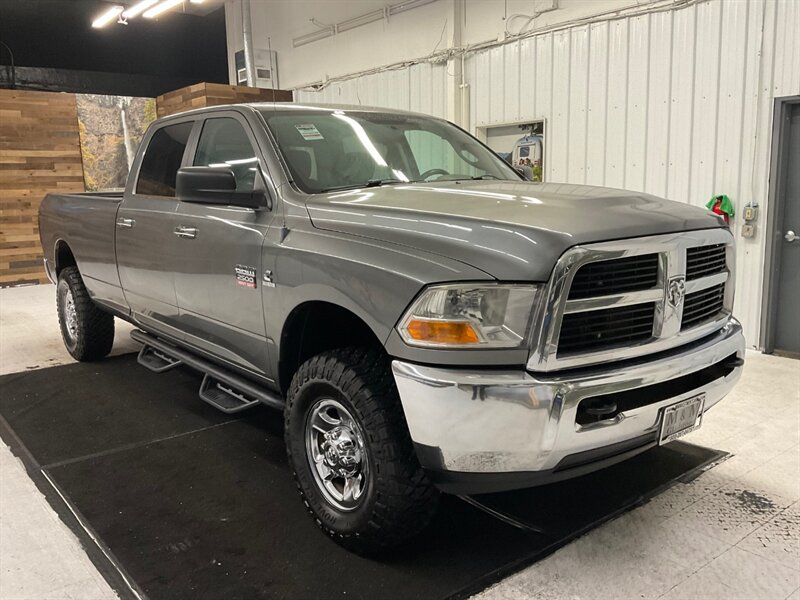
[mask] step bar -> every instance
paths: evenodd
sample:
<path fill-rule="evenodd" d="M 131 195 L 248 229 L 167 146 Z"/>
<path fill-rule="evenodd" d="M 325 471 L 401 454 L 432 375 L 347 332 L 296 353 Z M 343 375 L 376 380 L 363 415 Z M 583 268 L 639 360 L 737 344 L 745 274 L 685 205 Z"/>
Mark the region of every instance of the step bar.
<path fill-rule="evenodd" d="M 141 330 L 133 330 L 130 335 L 132 339 L 144 345 L 137 362 L 157 373 L 162 373 L 181 364 L 191 367 L 205 375 L 199 394 L 201 399 L 222 411 L 228 413 L 235 413 L 260 404 L 283 410 L 285 402 L 279 395 L 188 351 L 175 346 Z"/>
<path fill-rule="evenodd" d="M 141 349 L 137 358 L 138 363 L 155 373 L 163 373 L 182 364 L 181 361 L 148 344 L 144 344 Z"/>
<path fill-rule="evenodd" d="M 244 393 L 240 392 L 238 388 L 220 381 L 216 378 L 206 373 L 200 388 L 199 397 L 203 400 L 221 411 L 229 414 L 243 411 L 255 406 L 261 404 L 260 398 L 251 397 Z"/>

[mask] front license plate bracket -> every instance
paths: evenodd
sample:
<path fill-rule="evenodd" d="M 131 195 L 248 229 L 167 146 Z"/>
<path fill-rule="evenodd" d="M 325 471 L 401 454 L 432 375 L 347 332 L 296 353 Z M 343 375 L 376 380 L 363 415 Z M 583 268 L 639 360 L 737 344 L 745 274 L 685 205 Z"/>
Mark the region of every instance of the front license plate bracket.
<path fill-rule="evenodd" d="M 659 433 L 659 445 L 668 443 L 701 427 L 705 401 L 705 394 L 700 394 L 667 407 L 663 411 Z"/>

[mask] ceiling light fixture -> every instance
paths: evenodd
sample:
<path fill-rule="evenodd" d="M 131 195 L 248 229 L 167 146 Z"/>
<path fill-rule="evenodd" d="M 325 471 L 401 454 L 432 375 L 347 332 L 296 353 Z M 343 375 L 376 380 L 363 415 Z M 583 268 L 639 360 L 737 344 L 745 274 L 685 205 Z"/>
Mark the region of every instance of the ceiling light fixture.
<path fill-rule="evenodd" d="M 189 1 L 193 4 L 200 4 L 204 2 L 206 0 L 191 0 Z"/>
<path fill-rule="evenodd" d="M 163 0 L 163 1 L 146 11 L 143 15 L 146 18 L 153 18 L 181 4 L 182 6 L 183 0 Z"/>
<path fill-rule="evenodd" d="M 92 23 L 92 28 L 101 28 L 105 26 L 117 18 L 124 9 L 124 7 L 116 5 L 112 7 L 108 10 L 95 19 Z"/>
<path fill-rule="evenodd" d="M 122 17 L 127 19 L 128 18 L 136 17 L 137 16 L 158 2 L 160 0 L 141 0 L 141 1 L 133 5 L 128 8 L 122 13 Z"/>

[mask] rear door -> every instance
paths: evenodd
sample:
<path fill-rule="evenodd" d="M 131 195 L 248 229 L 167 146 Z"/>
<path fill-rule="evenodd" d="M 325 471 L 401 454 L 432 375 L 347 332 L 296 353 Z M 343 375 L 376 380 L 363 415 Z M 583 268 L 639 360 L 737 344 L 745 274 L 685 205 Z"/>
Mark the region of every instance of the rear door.
<path fill-rule="evenodd" d="M 275 212 L 239 207 L 181 202 L 179 197 L 177 228 L 190 234 L 179 237 L 181 265 L 175 276 L 175 287 L 180 314 L 181 327 L 189 344 L 239 367 L 261 375 L 270 376 L 261 288 L 263 282 L 262 245 Z M 203 122 L 193 155 L 188 162 L 196 166 L 231 166 L 236 177 L 238 191 L 264 189 L 263 164 L 252 130 L 243 116 L 233 110 L 212 113 Z"/>
<path fill-rule="evenodd" d="M 195 120 L 173 122 L 153 131 L 143 142 L 146 148 L 143 157 L 133 167 L 124 199 L 117 214 L 115 243 L 119 276 L 124 294 L 134 316 L 144 327 L 182 340 L 178 318 L 178 308 L 174 283 L 174 272 L 180 265 L 181 258 L 174 230 L 178 203 L 175 197 L 175 184 L 177 171 L 184 163 Z"/>

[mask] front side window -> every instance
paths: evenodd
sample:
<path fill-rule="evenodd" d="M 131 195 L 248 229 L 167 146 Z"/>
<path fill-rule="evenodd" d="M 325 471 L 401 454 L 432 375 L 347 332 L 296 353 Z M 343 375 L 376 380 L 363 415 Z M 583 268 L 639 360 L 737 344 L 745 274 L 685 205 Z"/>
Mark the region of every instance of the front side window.
<path fill-rule="evenodd" d="M 265 120 L 278 145 L 295 183 L 304 191 L 312 193 L 391 183 L 451 181 L 469 179 L 494 179 L 519 181 L 520 177 L 509 165 L 475 139 L 448 122 L 424 116 L 363 111 L 321 110 L 262 110 Z"/>
<path fill-rule="evenodd" d="M 140 169 L 136 187 L 136 193 L 157 196 L 174 197 L 177 172 L 181 165 L 187 142 L 193 126 L 193 121 L 167 126 L 157 130 L 152 137 L 145 152 Z"/>
<path fill-rule="evenodd" d="M 242 125 L 235 118 L 224 117 L 209 119 L 204 123 L 193 164 L 197 166 L 228 167 L 232 169 L 236 179 L 237 191 L 253 191 L 258 165 L 258 161 L 252 145 Z"/>

